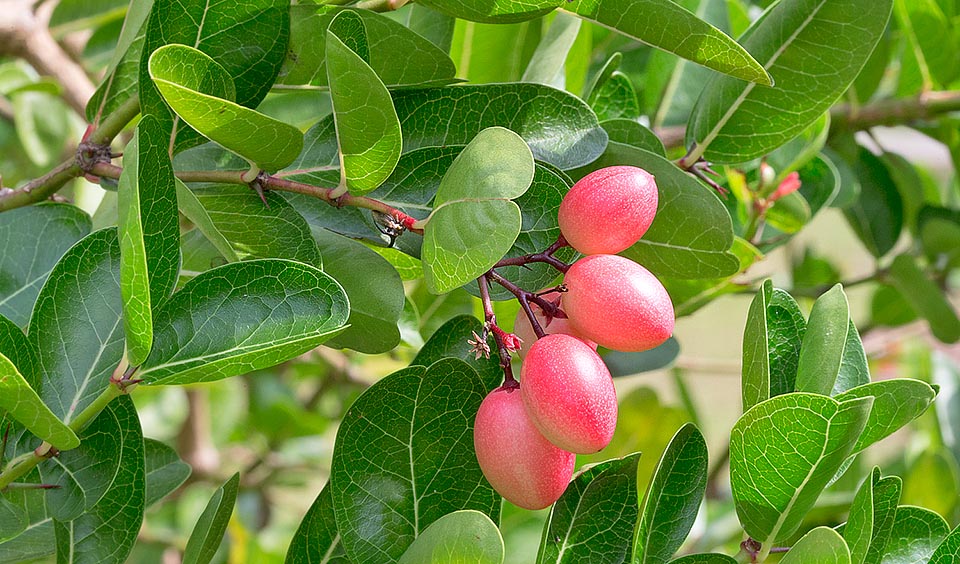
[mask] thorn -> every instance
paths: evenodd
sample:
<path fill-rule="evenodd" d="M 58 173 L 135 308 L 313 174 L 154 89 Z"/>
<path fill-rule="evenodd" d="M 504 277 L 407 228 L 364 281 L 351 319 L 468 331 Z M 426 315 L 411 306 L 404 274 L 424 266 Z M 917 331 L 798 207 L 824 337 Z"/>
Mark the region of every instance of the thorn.
<path fill-rule="evenodd" d="M 264 205 L 268 208 L 270 207 L 266 199 L 265 192 L 261 183 L 258 178 L 249 183 L 251 189 L 255 191 L 260 198 Z"/>

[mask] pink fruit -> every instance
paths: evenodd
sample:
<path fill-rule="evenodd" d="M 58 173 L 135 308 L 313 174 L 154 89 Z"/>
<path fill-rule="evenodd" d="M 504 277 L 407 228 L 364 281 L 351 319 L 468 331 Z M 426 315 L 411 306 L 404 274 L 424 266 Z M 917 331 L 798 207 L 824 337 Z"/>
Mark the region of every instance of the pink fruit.
<path fill-rule="evenodd" d="M 628 352 L 648 350 L 666 341 L 673 332 L 675 317 L 671 300 L 664 287 L 654 275 L 638 264 L 626 258 L 614 255 L 592 255 L 579 260 L 570 267 L 563 280 L 569 291 L 563 296 L 563 308 L 573 326 L 585 337 L 607 348 Z"/>
<path fill-rule="evenodd" d="M 546 334 L 567 334 L 580 339 L 596 350 L 597 344 L 586 339 L 570 324 L 568 319 L 556 317 L 548 319 L 538 305 L 531 303 L 531 308 Z M 525 358 L 530 348 L 536 342 L 537 337 L 525 312 L 521 308 L 515 319 L 513 331 L 523 342 L 518 354 L 521 359 Z M 559 301 L 560 292 L 552 292 L 541 296 L 550 302 Z"/>
<path fill-rule="evenodd" d="M 523 363 L 521 371 L 521 393 L 527 413 L 537 428 L 548 440 L 562 449 L 584 454 L 598 452 L 610 442 L 616 426 L 617 414 L 616 393 L 611 375 L 601 359 L 592 348 L 576 338 L 562 334 L 552 334 L 539 339 L 531 348 Z"/>
<path fill-rule="evenodd" d="M 491 392 L 482 402 L 476 417 L 474 432 L 474 442 L 477 458 L 484 475 L 497 492 L 517 506 L 532 510 L 545 508 L 555 502 L 565 490 L 572 477 L 575 461 L 575 455 L 559 448 L 548 441 L 534 426 L 527 414 L 518 388 L 500 387 Z"/>
<path fill-rule="evenodd" d="M 653 176 L 641 168 L 629 166 L 612 166 L 592 172 L 576 183 L 565 196 L 559 208 L 558 217 L 562 234 L 570 245 L 583 254 L 615 254 L 631 246 L 642 237 L 652 223 L 658 207 L 658 190 Z"/>

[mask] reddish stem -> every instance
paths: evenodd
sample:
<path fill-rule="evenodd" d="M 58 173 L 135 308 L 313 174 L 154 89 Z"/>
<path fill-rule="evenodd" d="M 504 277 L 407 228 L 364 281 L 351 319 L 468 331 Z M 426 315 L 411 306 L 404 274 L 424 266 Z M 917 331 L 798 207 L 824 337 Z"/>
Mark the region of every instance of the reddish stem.
<path fill-rule="evenodd" d="M 500 365 L 504 372 L 504 386 L 509 387 L 520 386 L 512 372 L 511 360 L 509 351 L 505 345 L 503 337 L 504 333 L 496 324 L 496 319 L 489 293 L 489 285 L 488 274 L 485 274 L 478 278 L 478 283 L 485 317 L 486 327 L 490 327 L 494 337 L 498 350 Z M 483 339 L 486 335 L 486 332 L 484 332 Z"/>

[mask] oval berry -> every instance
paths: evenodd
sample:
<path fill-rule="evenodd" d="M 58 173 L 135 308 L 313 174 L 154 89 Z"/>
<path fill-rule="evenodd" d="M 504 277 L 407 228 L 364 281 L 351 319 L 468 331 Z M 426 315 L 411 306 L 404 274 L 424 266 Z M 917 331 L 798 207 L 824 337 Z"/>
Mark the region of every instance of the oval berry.
<path fill-rule="evenodd" d="M 601 359 L 593 349 L 578 339 L 565 334 L 552 334 L 539 339 L 531 348 L 521 367 L 521 393 L 527 413 L 540 432 L 551 442 L 564 450 L 584 454 L 598 452 L 610 442 L 616 426 L 617 414 L 616 392 L 611 375 Z"/>
<path fill-rule="evenodd" d="M 474 429 L 474 444 L 479 464 L 485 477 L 498 493 L 515 505 L 530 510 L 541 509 L 553 504 L 565 490 L 573 475 L 575 455 L 559 448 L 547 440 L 535 427 L 524 408 L 520 389 L 500 387 L 491 392 L 482 402 L 477 414 Z"/>
<path fill-rule="evenodd" d="M 583 254 L 615 254 L 629 247 L 639 240 L 651 225 L 658 207 L 658 190 L 653 176 L 645 170 L 630 166 L 613 166 L 594 171 L 577 182 L 564 197 L 558 211 L 559 226 L 564 237 L 569 244 Z"/>
<path fill-rule="evenodd" d="M 624 257 L 613 255 L 593 255 L 577 260 L 565 274 L 564 282 L 568 290 L 563 298 L 564 310 L 573 326 L 585 337 L 607 348 L 628 352 L 644 351 L 660 345 L 672 335 L 675 317 L 671 299 L 660 281 L 644 267 Z"/>

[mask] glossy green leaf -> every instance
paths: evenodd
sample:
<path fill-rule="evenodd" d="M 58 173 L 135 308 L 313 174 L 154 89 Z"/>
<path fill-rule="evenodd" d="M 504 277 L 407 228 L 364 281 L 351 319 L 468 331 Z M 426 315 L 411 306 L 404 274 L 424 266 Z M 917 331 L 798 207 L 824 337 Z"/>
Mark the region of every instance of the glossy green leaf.
<path fill-rule="evenodd" d="M 473 420 L 487 389 L 474 370 L 459 359 L 443 359 L 428 367 L 412 366 L 394 373 L 375 384 L 356 400 L 345 416 L 338 432 L 331 469 L 331 485 L 336 520 L 347 555 L 353 561 L 397 562 L 409 545 L 432 523 L 447 513 L 463 509 L 477 509 L 498 520 L 500 499 L 482 476 L 473 448 Z"/>
<path fill-rule="evenodd" d="M 483 130 L 457 157 L 444 176 L 434 200 L 434 209 L 426 223 L 423 245 L 423 259 L 425 280 L 432 293 L 444 293 L 463 285 L 487 271 L 510 250 L 519 234 L 522 220 L 519 207 L 512 200 L 524 194 L 533 180 L 535 168 L 532 154 L 524 139 L 508 129 L 496 127 Z"/>
<path fill-rule="evenodd" d="M 54 415 L 20 373 L 15 365 L 4 355 L 0 353 L 0 409 L 23 425 L 28 431 L 62 451 L 75 448 L 79 445 L 79 440 L 73 431 Z"/>
<path fill-rule="evenodd" d="M 630 119 L 614 119 L 604 121 L 600 124 L 608 134 L 609 138 L 608 148 L 614 144 L 628 145 L 666 157 L 666 151 L 662 142 L 653 131 L 645 127 L 638 122 Z"/>
<path fill-rule="evenodd" d="M 219 228 L 198 198 L 180 179 L 175 179 L 177 200 L 179 211 L 192 223 L 228 262 L 235 262 L 241 259 L 233 247 Z"/>
<path fill-rule="evenodd" d="M 745 412 L 755 405 L 770 398 L 770 374 L 769 337 L 767 313 L 773 291 L 772 282 L 768 279 L 760 287 L 749 308 L 743 335 L 742 356 L 741 388 L 742 410 Z"/>
<path fill-rule="evenodd" d="M 874 521 L 874 486 L 880 478 L 880 471 L 878 467 L 874 467 L 855 494 L 850 508 L 847 521 L 843 527 L 843 538 L 850 550 L 850 559 L 852 564 L 862 564 L 867 554 L 873 537 Z"/>
<path fill-rule="evenodd" d="M 733 564 L 737 562 L 735 559 L 724 554 L 714 553 L 703 553 L 699 554 L 694 554 L 685 556 L 671 561 L 671 564 Z"/>
<path fill-rule="evenodd" d="M 304 517 L 294 535 L 286 555 L 285 564 L 349 564 L 337 528 L 333 506 L 330 482 L 328 481 L 319 494 Z"/>
<path fill-rule="evenodd" d="M 902 505 L 897 507 L 890 537 L 886 544 L 881 564 L 908 564 L 918 562 L 928 562 L 936 549 L 950 532 L 949 526 L 943 518 L 934 512 L 924 508 Z"/>
<path fill-rule="evenodd" d="M 770 303 L 767 307 L 767 322 L 770 372 L 770 397 L 796 391 L 795 382 L 802 344 L 806 331 L 806 321 L 797 303 L 787 292 L 775 288 L 772 293 Z"/>
<path fill-rule="evenodd" d="M 180 267 L 179 240 L 179 222 L 175 182 L 168 151 L 168 137 L 156 119 L 148 115 L 139 122 L 134 137 L 124 151 L 124 166 L 118 189 L 118 226 L 121 246 L 120 273 L 121 290 L 128 362 L 135 367 L 141 364 L 149 354 L 153 339 L 152 311 L 173 291 Z"/>
<path fill-rule="evenodd" d="M 109 378 L 121 361 L 124 348 L 124 335 L 121 319 L 121 300 L 119 275 L 120 249 L 116 229 L 108 229 L 95 232 L 81 240 L 66 253 L 52 270 L 48 281 L 39 293 L 27 336 L 39 352 L 39 364 L 41 376 L 40 397 L 62 421 L 68 424 L 109 385 Z"/>
<path fill-rule="evenodd" d="M 905 505 L 915 505 L 934 511 L 946 519 L 951 519 L 960 496 L 960 471 L 956 460 L 949 449 L 942 447 L 930 447 L 913 460 L 904 476 L 904 482 L 901 502 Z"/>
<path fill-rule="evenodd" d="M 212 381 L 275 365 L 310 350 L 343 329 L 349 314 L 348 300 L 342 289 L 332 278 L 311 266 L 282 259 L 264 259 L 230 264 L 204 272 L 186 284 L 155 313 L 155 346 L 138 375 L 146 384 L 176 384 Z"/>
<path fill-rule="evenodd" d="M 955 528 L 941 543 L 931 557 L 928 564 L 951 564 L 960 558 L 960 528 Z"/>
<path fill-rule="evenodd" d="M 820 117 L 844 92 L 860 72 L 885 28 L 891 12 L 893 0 L 790 0 L 775 4 L 741 37 L 741 43 L 763 66 L 775 82 L 774 88 L 765 88 L 728 77 L 716 76 L 702 88 L 710 94 L 700 98 L 687 129 L 687 145 L 697 143 L 697 152 L 712 162 L 740 163 L 762 156 L 793 138 Z"/>
<path fill-rule="evenodd" d="M 150 56 L 156 49 L 169 44 L 178 44 L 195 47 L 214 60 L 228 73 L 236 87 L 236 97 L 229 99 L 246 108 L 255 108 L 269 91 L 275 80 L 283 62 L 288 45 L 290 21 L 290 3 L 282 0 L 241 0 L 219 3 L 213 3 L 206 0 L 153 0 L 154 5 L 149 17 L 140 65 L 138 86 L 142 113 L 156 115 L 164 128 L 176 133 L 175 152 L 202 143 L 202 137 L 193 130 L 178 122 L 150 77 L 148 66 Z M 266 135 L 267 143 L 273 142 Z"/>
<path fill-rule="evenodd" d="M 411 29 L 385 16 L 366 10 L 356 12 L 362 19 L 369 48 L 369 65 L 384 84 L 391 88 L 441 84 L 453 82 L 456 70 L 453 63 L 445 52 Z M 309 85 L 322 88 L 329 86 L 326 65 L 326 37 L 324 32 L 340 9 L 331 6 L 293 5 L 291 9 L 291 29 L 290 48 L 276 85 Z M 421 11 L 426 11 L 422 7 L 410 6 Z"/>
<path fill-rule="evenodd" d="M 504 543 L 496 524 L 484 513 L 473 510 L 462 510 L 452 512 L 436 520 L 419 535 L 399 559 L 399 564 L 445 564 L 453 562 L 467 562 L 479 564 L 502 564 L 504 556 Z"/>
<path fill-rule="evenodd" d="M 741 292 L 742 288 L 729 276 L 723 276 L 714 278 L 698 279 L 683 279 L 659 277 L 671 297 L 677 317 L 688 316 L 722 295 Z M 744 272 L 763 257 L 759 249 L 740 237 L 735 237 L 730 251 L 737 259 L 740 272 Z"/>
<path fill-rule="evenodd" d="M 39 365 L 38 354 L 34 347 L 20 328 L 7 318 L 0 316 L 0 355 L 6 357 L 21 376 L 29 388 L 36 390 L 39 385 Z M 9 420 L 5 408 L 0 408 L 0 428 L 6 429 Z M 5 455 L 0 449 L 0 456 Z"/>
<path fill-rule="evenodd" d="M 860 184 L 860 197 L 843 210 L 852 228 L 871 254 L 879 258 L 891 250 L 898 240 L 904 223 L 902 199 L 888 170 L 880 159 L 865 149 L 861 148 L 854 168 Z"/>
<path fill-rule="evenodd" d="M 113 48 L 113 54 L 107 68 L 104 79 L 86 105 L 85 118 L 92 123 L 99 121 L 99 117 L 108 115 L 115 111 L 121 104 L 137 94 L 140 61 L 147 30 L 146 23 L 153 6 L 153 0 L 131 0 L 116 44 Z"/>
<path fill-rule="evenodd" d="M 207 564 L 213 559 L 222 541 L 236 502 L 239 486 L 240 473 L 236 473 L 216 490 L 200 516 L 184 550 L 183 564 Z"/>
<path fill-rule="evenodd" d="M 635 453 L 622 458 L 614 459 L 587 468 L 576 476 L 559 499 L 555 502 L 545 524 L 536 564 L 568 564 L 578 562 L 613 563 L 626 562 L 629 557 L 638 513 L 637 467 L 641 454 Z"/>
<path fill-rule="evenodd" d="M 801 564 L 812 562 L 819 564 L 847 564 L 851 562 L 850 552 L 844 540 L 837 532 L 830 528 L 821 526 L 811 530 L 792 546 L 789 551 L 780 562 L 784 564 Z"/>
<path fill-rule="evenodd" d="M 369 354 L 388 352 L 399 344 L 400 334 L 397 324 L 404 304 L 404 295 L 402 282 L 397 272 L 388 262 L 364 245 L 326 230 L 315 230 L 314 235 L 325 257 L 324 272 L 334 278 L 343 288 L 351 305 L 347 329 L 327 342 L 326 346 L 337 348 L 348 348 Z"/>
<path fill-rule="evenodd" d="M 341 172 L 341 185 L 357 195 L 370 192 L 384 182 L 396 166 L 400 156 L 402 140 L 400 123 L 390 95 L 383 83 L 367 62 L 369 51 L 363 21 L 355 12 L 345 11 L 338 14 L 331 22 L 326 34 L 326 67 L 340 152 Z"/>
<path fill-rule="evenodd" d="M 781 542 L 795 532 L 823 489 L 849 456 L 867 420 L 873 399 L 866 398 L 840 403 L 826 396 L 802 393 L 792 393 L 775 397 L 755 406 L 738 420 L 731 433 L 731 485 L 737 513 L 746 533 L 766 545 Z M 788 429 L 803 428 L 803 433 L 787 433 Z"/>
<path fill-rule="evenodd" d="M 752 83 L 772 84 L 771 78 L 758 61 L 739 44 L 721 31 L 697 17 L 678 4 L 663 0 L 576 0 L 571 4 L 562 6 L 567 10 L 638 40 L 715 70 Z"/>
<path fill-rule="evenodd" d="M 541 21 L 534 20 L 508 24 L 476 23 L 458 19 L 455 26 L 450 52 L 458 70 L 458 77 L 474 84 L 521 82 L 523 74 L 540 42 L 543 26 Z"/>
<path fill-rule="evenodd" d="M 190 466 L 180 458 L 174 449 L 159 441 L 151 439 L 144 439 L 145 476 L 146 482 L 145 505 L 148 507 L 159 501 L 177 489 L 190 475 L 192 470 Z"/>
<path fill-rule="evenodd" d="M 561 4 L 562 0 L 421 0 L 417 3 L 453 17 L 477 22 L 500 23 L 508 23 L 533 19 L 548 13 Z"/>
<path fill-rule="evenodd" d="M 581 26 L 581 20 L 571 15 L 561 12 L 554 17 L 547 32 L 538 45 L 521 79 L 525 82 L 534 82 L 564 87 L 564 66 Z"/>
<path fill-rule="evenodd" d="M 618 71 L 614 71 L 608 79 L 595 87 L 587 101 L 601 121 L 613 119 L 637 119 L 640 114 L 640 107 L 636 92 L 628 76 Z"/>
<path fill-rule="evenodd" d="M 100 417 L 108 417 L 117 421 L 111 432 L 118 436 L 121 447 L 119 454 L 119 465 L 111 485 L 96 505 L 73 520 L 66 522 L 55 521 L 54 527 L 58 557 L 58 563 L 81 564 L 120 564 L 125 563 L 137 539 L 143 518 L 145 494 L 145 481 L 143 439 L 139 420 L 132 400 L 127 396 L 121 396 L 109 404 Z"/>
<path fill-rule="evenodd" d="M 924 90 L 930 90 L 935 84 L 946 85 L 956 76 L 958 68 L 957 64 L 958 52 L 956 40 L 952 34 L 951 24 L 936 0 L 894 0 L 894 11 L 899 29 L 906 42 L 906 47 L 915 59 L 921 76 Z"/>
<path fill-rule="evenodd" d="M 914 258 L 907 253 L 896 257 L 890 267 L 890 279 L 893 285 L 900 291 L 916 312 L 928 321 L 931 331 L 936 338 L 945 343 L 954 343 L 960 340 L 960 320 L 955 309 L 936 285 L 923 273 L 917 265 Z"/>
<path fill-rule="evenodd" d="M 155 50 L 149 60 L 149 74 L 164 99 L 183 121 L 210 139 L 241 156 L 261 169 L 275 171 L 283 168 L 294 160 L 302 148 L 302 134 L 297 128 L 245 107 L 231 100 L 235 94 L 235 88 L 230 75 L 218 62 L 201 51 L 184 45 L 168 45 Z"/>
<path fill-rule="evenodd" d="M 26 327 L 38 295 L 51 270 L 64 253 L 75 243 L 91 231 L 91 219 L 77 207 L 64 204 L 45 203 L 11 210 L 0 214 L 0 272 L 0 313 L 21 327 Z"/>
<path fill-rule="evenodd" d="M 677 432 L 663 454 L 645 495 L 633 547 L 633 561 L 643 564 L 666 563 L 680 547 L 692 528 L 702 502 L 707 482 L 708 458 L 706 442 L 695 425 L 688 423 Z"/>
<path fill-rule="evenodd" d="M 880 480 L 879 473 L 875 472 L 870 479 L 873 484 L 874 495 L 873 516 L 873 530 L 868 551 L 863 560 L 864 564 L 880 564 L 885 548 L 892 534 L 902 485 L 900 478 L 891 475 Z"/>
<path fill-rule="evenodd" d="M 867 359 L 859 333 L 854 323 L 850 320 L 845 342 L 842 359 L 837 378 L 830 395 L 835 396 L 853 388 L 870 383 L 870 374 Z"/>
<path fill-rule="evenodd" d="M 265 194 L 266 204 L 249 188 L 237 185 L 207 185 L 191 191 L 212 223 L 214 240 L 220 234 L 229 244 L 234 256 L 242 260 L 257 258 L 285 258 L 320 267 L 322 263 L 320 251 L 311 235 L 310 227 L 291 205 L 279 194 L 270 191 Z"/>
<path fill-rule="evenodd" d="M 502 383 L 504 375 L 495 354 L 488 358 L 482 356 L 478 359 L 467 341 L 473 338 L 473 333 L 479 334 L 482 329 L 482 323 L 475 317 L 471 315 L 460 315 L 452 318 L 436 329 L 420 350 L 411 363 L 411 365 L 429 366 L 436 362 L 445 358 L 458 358 L 470 365 L 479 375 L 484 384 L 486 390 L 490 391 Z M 493 347 L 493 339 L 491 335 L 488 339 L 488 344 Z"/>
<path fill-rule="evenodd" d="M 797 371 L 796 391 L 824 394 L 829 394 L 834 388 L 842 364 L 850 321 L 847 299 L 842 287 L 838 284 L 818 298 L 811 311 L 800 352 Z"/>

